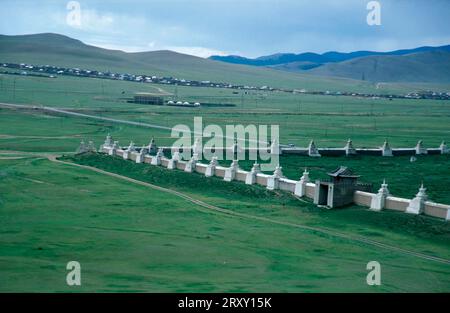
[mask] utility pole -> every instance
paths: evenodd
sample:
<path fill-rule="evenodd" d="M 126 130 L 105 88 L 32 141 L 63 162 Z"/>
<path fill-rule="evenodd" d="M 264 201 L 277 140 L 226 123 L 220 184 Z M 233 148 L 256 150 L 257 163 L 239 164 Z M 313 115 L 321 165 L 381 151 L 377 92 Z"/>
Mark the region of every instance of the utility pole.
<path fill-rule="evenodd" d="M 16 86 L 16 78 L 14 78 L 13 85 L 13 100 L 15 100 Z"/>

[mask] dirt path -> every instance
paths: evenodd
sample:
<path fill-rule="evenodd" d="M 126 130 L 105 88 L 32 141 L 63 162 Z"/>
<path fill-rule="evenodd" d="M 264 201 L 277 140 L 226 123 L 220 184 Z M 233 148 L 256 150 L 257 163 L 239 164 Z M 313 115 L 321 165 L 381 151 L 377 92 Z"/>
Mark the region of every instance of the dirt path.
<path fill-rule="evenodd" d="M 57 160 L 57 155 L 45 155 L 50 161 L 58 163 L 85 169 L 127 181 L 139 185 L 151 188 L 163 192 L 168 193 L 192 203 L 207 210 L 200 210 L 203 212 L 207 211 L 247 219 L 251 219 L 269 223 L 293 227 L 314 233 L 328 235 L 337 238 L 355 242 L 365 245 L 375 246 L 376 247 L 406 255 L 415 257 L 426 260 L 433 261 L 450 265 L 450 260 L 424 254 L 401 248 L 379 242 L 360 236 L 354 236 L 325 228 L 314 227 L 287 222 L 275 220 L 269 218 L 242 213 L 218 207 L 196 199 L 177 191 L 134 179 L 114 173 L 109 172 L 93 167 Z"/>
<path fill-rule="evenodd" d="M 76 112 L 54 107 L 40 106 L 31 105 L 25 104 L 18 104 L 6 103 L 0 102 L 0 107 L 9 108 L 20 110 L 33 110 L 38 111 L 49 112 L 55 114 L 65 115 L 97 120 L 120 124 L 130 125 L 135 126 L 147 128 L 151 128 L 164 130 L 171 131 L 185 132 L 185 129 L 181 128 L 176 128 L 164 126 L 148 123 L 125 120 L 113 118 L 87 114 Z M 264 145 L 270 144 L 267 142 L 248 139 L 247 142 L 255 142 Z M 230 136 L 216 135 L 217 138 L 232 139 L 234 140 L 235 138 Z M 193 135 L 203 135 L 203 132 L 197 132 L 193 130 L 191 133 Z"/>
<path fill-rule="evenodd" d="M 0 160 L 15 160 L 27 158 L 29 157 L 22 156 L 12 157 L 14 156 L 8 157 L 4 157 L 0 156 Z"/>
<path fill-rule="evenodd" d="M 66 136 L 38 136 L 16 135 L 0 134 L 0 139 L 67 139 L 78 138 L 82 138 L 82 137 L 78 135 Z"/>

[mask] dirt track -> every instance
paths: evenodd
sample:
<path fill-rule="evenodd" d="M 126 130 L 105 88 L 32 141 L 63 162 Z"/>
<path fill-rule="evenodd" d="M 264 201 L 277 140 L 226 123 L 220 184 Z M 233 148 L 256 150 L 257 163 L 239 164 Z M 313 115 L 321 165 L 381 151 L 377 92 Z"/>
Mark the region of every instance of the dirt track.
<path fill-rule="evenodd" d="M 196 199 L 177 191 L 134 179 L 114 173 L 105 171 L 97 168 L 59 160 L 57 160 L 58 155 L 51 153 L 39 153 L 16 151 L 0 151 L 5 154 L 9 153 L 22 154 L 26 157 L 30 157 L 45 158 L 53 162 L 92 171 L 143 186 L 174 195 L 198 206 L 198 210 L 209 213 L 221 214 L 240 218 L 257 220 L 259 221 L 292 227 L 317 234 L 326 235 L 341 239 L 355 242 L 359 244 L 367 245 L 376 247 L 406 255 L 413 256 L 421 259 L 433 261 L 450 265 L 450 260 L 421 253 L 393 246 L 364 237 L 360 236 L 355 236 L 348 234 L 321 227 L 314 227 L 298 224 L 282 221 L 274 220 L 269 218 L 242 213 L 218 207 Z M 20 156 L 14 156 L 16 159 Z"/>
<path fill-rule="evenodd" d="M 446 264 L 450 264 L 450 260 L 420 253 L 389 245 L 360 236 L 354 236 L 347 234 L 338 232 L 325 228 L 314 227 L 287 222 L 275 220 L 269 218 L 242 213 L 218 207 L 193 198 L 180 192 L 141 181 L 117 174 L 109 172 L 93 167 L 57 160 L 57 155 L 46 155 L 44 156 L 53 162 L 85 169 L 120 179 L 139 185 L 151 188 L 163 192 L 168 193 L 197 205 L 204 209 L 199 209 L 203 212 L 215 213 L 247 219 L 251 219 L 269 223 L 294 227 L 306 231 L 319 234 L 331 236 L 337 238 L 355 242 L 360 244 L 372 246 L 406 255 L 413 256 L 422 259 Z"/>

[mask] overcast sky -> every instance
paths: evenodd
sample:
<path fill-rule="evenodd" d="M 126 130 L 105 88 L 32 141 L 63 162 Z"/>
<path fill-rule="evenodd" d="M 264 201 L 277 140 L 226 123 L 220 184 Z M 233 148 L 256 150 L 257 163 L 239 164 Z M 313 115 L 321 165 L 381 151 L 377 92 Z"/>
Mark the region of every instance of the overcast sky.
<path fill-rule="evenodd" d="M 281 52 L 312 52 L 368 50 L 384 51 L 428 45 L 436 46 L 450 44 L 450 0 L 381 0 L 381 26 L 369 26 L 366 21 L 368 0 L 182 0 L 103 0 L 80 0 L 81 14 L 81 26 L 69 26 L 66 18 L 69 11 L 67 5 L 69 1 L 53 0 L 1 0 L 0 33 L 9 35 L 48 32 L 64 34 L 94 45 L 128 51 L 142 51 L 168 49 L 204 57 L 214 54 L 236 54 L 249 57 L 254 57 Z"/>

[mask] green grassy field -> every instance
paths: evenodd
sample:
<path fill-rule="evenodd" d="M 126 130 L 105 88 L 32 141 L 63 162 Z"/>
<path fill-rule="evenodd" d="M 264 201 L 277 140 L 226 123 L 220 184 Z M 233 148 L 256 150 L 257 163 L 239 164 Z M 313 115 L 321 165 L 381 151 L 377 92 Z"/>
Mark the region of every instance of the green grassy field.
<path fill-rule="evenodd" d="M 170 144 L 172 140 L 164 130 L 149 129 L 72 117 L 43 115 L 37 112 L 17 112 L 6 109 L 0 109 L 0 150 L 35 152 L 74 152 L 78 146 L 81 139 L 94 141 L 97 147 L 103 142 L 107 133 L 111 133 L 115 139 L 119 139 L 125 146 L 131 137 L 136 143 L 141 144 L 148 143 L 152 136 L 156 137 L 156 142 Z M 437 202 L 449 204 L 450 200 L 448 189 L 450 182 L 450 167 L 449 156 L 434 155 L 418 157 L 416 162 L 411 163 L 408 157 L 400 157 L 386 158 L 366 156 L 350 157 L 327 157 L 317 158 L 283 155 L 280 159 L 280 164 L 283 168 L 283 174 L 292 179 L 299 179 L 306 166 L 310 172 L 311 179 L 326 179 L 326 173 L 342 165 L 348 166 L 361 176 L 361 180 L 375 184 L 373 189 L 377 190 L 382 181 L 386 179 L 390 186 L 390 190 L 394 195 L 407 198 L 413 197 L 418 189 L 419 185 L 423 182 L 428 189 L 430 199 Z M 247 170 L 251 169 L 253 161 L 240 161 L 240 166 Z M 222 165 L 228 165 L 231 161 L 220 161 Z"/>
<path fill-rule="evenodd" d="M 446 292 L 450 290 L 450 266 L 409 255 L 277 222 L 324 228 L 354 236 L 359 236 L 411 251 L 449 259 L 449 222 L 426 217 L 386 211 L 376 213 L 356 206 L 335 210 L 320 209 L 308 202 L 302 202 L 283 192 L 270 192 L 260 187 L 236 183 L 230 184 L 219 180 L 97 155 L 68 158 L 71 162 L 82 163 L 182 192 L 194 198 L 250 217 L 240 217 L 211 211 L 167 194 L 104 175 L 66 165 L 56 164 L 39 157 L 43 153 L 66 154 L 75 150 L 81 139 L 92 140 L 99 146 L 108 132 L 124 146 L 132 139 L 139 145 L 146 144 L 153 135 L 160 146 L 174 142 L 167 130 L 145 128 L 76 117 L 49 115 L 36 110 L 0 109 L 0 291 L 289 291 L 400 292 L 429 291 Z M 313 137 L 320 146 L 343 146 L 350 136 L 356 146 L 378 146 L 387 137 L 393 146 L 412 146 L 421 138 L 427 146 L 438 146 L 442 139 L 449 141 L 450 104 L 444 101 L 382 100 L 269 93 L 234 94 L 224 89 L 162 87 L 188 101 L 235 103 L 236 107 L 194 109 L 136 105 L 115 101 L 120 97 L 130 97 L 136 91 L 154 91 L 159 85 L 62 77 L 51 79 L 0 75 L 0 102 L 19 103 L 67 108 L 89 114 L 157 124 L 170 127 L 180 123 L 191 125 L 194 116 L 202 116 L 205 124 L 280 124 L 282 143 L 305 145 Z M 313 158 L 282 156 L 280 161 L 286 176 L 296 180 L 307 166 L 313 179 L 324 178 L 327 172 L 340 165 L 348 165 L 377 188 L 385 177 L 393 195 L 410 198 L 415 194 L 419 185 L 423 180 L 432 201 L 449 203 L 450 168 L 448 156 L 423 156 L 412 164 L 407 157 Z M 65 285 L 66 263 L 72 260 L 81 262 L 83 286 L 79 288 L 71 288 Z M 374 288 L 366 285 L 366 263 L 373 260 L 382 263 L 382 286 Z M 252 162 L 242 161 L 241 166 L 248 169 Z"/>
<path fill-rule="evenodd" d="M 148 144 L 153 135 L 158 142 L 167 141 L 170 139 L 166 131 L 155 129 L 146 129 L 126 125 L 109 123 L 89 120 L 87 119 L 62 116 L 54 116 L 42 114 L 34 111 L 18 112 L 0 108 L 0 150 L 13 150 L 33 152 L 74 152 L 79 145 L 82 138 L 86 141 L 93 140 L 98 147 L 104 140 L 108 132 L 113 134 L 122 141 L 122 144 L 128 144 L 131 138 L 142 144 Z"/>
<path fill-rule="evenodd" d="M 214 213 L 177 198 L 162 196 L 161 192 L 88 171 L 54 163 L 41 159 L 30 158 L 19 160 L 1 160 L 0 187 L 7 192 L 1 194 L 0 291 L 154 291 L 202 292 L 217 291 L 278 291 L 282 292 L 307 291 L 381 292 L 396 291 L 448 291 L 450 286 L 449 266 L 331 236 L 268 222 Z M 275 220 L 287 220 L 303 225 L 320 225 L 343 232 L 361 235 L 416 251 L 448 258 L 449 225 L 433 219 L 390 213 L 386 216 L 357 208 L 334 211 L 318 210 L 312 205 L 295 200 L 283 194 L 274 195 L 255 187 L 245 193 L 214 178 L 208 183 L 218 189 L 216 193 L 204 187 L 204 177 L 177 172 L 161 176 L 162 169 L 109 158 L 110 162 L 120 162 L 119 167 L 90 156 L 74 160 L 81 163 L 102 164 L 123 173 L 167 187 L 173 186 L 188 194 L 224 207 Z M 66 263 L 72 260 L 80 261 L 82 271 L 82 287 L 68 287 L 65 283 Z M 382 264 L 382 287 L 368 287 L 365 281 L 367 261 L 376 260 Z M 179 179 L 189 183 L 180 189 Z"/>
<path fill-rule="evenodd" d="M 60 77 L 56 79 L 24 77 L 14 77 L 3 75 L 2 81 L 0 101 L 69 108 L 90 114 L 155 124 L 171 127 L 181 123 L 192 126 L 194 116 L 202 116 L 204 124 L 216 124 L 222 126 L 229 124 L 280 125 L 281 143 L 293 143 L 305 147 L 311 138 L 315 139 L 319 147 L 343 147 L 348 138 L 353 139 L 355 145 L 361 147 L 378 147 L 387 138 L 394 147 L 413 147 L 421 138 L 428 147 L 438 147 L 442 140 L 450 141 L 450 102 L 431 100 L 401 100 L 365 99 L 349 97 L 316 96 L 258 92 L 247 94 L 235 94 L 230 90 L 222 89 L 178 87 L 176 91 L 179 99 L 191 101 L 226 103 L 234 103 L 237 107 L 225 108 L 186 108 L 137 105 L 128 103 L 117 102 L 118 98 L 131 97 L 136 91 L 155 91 L 158 87 L 175 94 L 175 87 L 93 79 Z M 171 144 L 173 140 L 164 140 L 159 144 Z M 137 139 L 129 137 L 125 140 Z"/>

